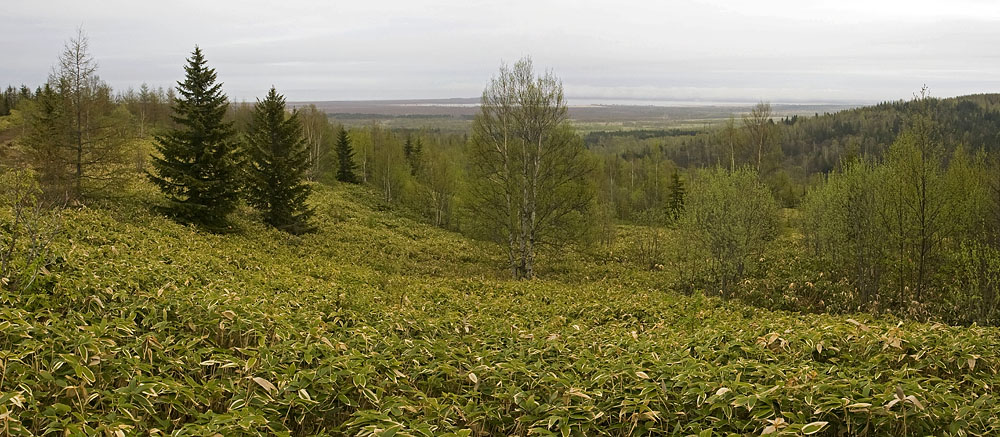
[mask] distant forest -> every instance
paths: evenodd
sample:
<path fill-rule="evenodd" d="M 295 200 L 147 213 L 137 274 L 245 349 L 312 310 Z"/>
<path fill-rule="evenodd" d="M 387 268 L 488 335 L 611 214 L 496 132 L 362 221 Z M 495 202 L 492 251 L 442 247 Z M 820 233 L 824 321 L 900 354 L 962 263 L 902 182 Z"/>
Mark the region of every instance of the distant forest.
<path fill-rule="evenodd" d="M 882 158 L 909 121 L 921 108 L 918 102 L 901 100 L 809 117 L 796 116 L 771 119 L 772 141 L 766 145 L 761 174 L 784 206 L 796 206 L 809 186 L 815 184 L 818 177 L 838 169 L 843 162 L 857 157 Z M 737 165 L 752 161 L 752 152 L 742 120 L 735 118 L 721 128 L 704 130 L 675 129 L 665 130 L 627 130 L 590 133 L 584 136 L 585 145 L 597 154 L 619 158 L 623 163 L 607 165 L 625 166 L 625 175 L 619 175 L 618 180 L 639 180 L 643 182 L 653 176 L 666 180 L 660 173 L 690 168 Z M 984 151 L 993 154 L 1000 146 L 1000 94 L 977 94 L 943 99 L 926 99 L 924 110 L 929 112 L 937 131 L 938 140 L 948 154 L 960 145 L 968 152 Z M 654 198 L 661 198 L 664 193 L 647 193 Z"/>

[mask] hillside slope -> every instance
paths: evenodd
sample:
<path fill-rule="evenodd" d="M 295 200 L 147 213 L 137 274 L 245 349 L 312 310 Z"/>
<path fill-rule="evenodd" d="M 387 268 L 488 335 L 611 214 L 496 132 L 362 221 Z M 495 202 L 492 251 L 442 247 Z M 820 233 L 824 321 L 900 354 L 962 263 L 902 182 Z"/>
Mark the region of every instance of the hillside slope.
<path fill-rule="evenodd" d="M 656 287 L 657 278 L 619 266 L 580 265 L 582 271 L 603 272 L 604 279 L 555 279 L 515 282 L 502 279 L 492 247 L 400 217 L 378 205 L 373 194 L 360 187 L 319 187 L 313 198 L 321 231 L 298 239 L 242 219 L 233 235 L 209 235 L 150 213 L 156 196 L 142 188 L 123 206 L 94 206 L 68 211 L 65 236 L 57 243 L 61 262 L 45 278 L 45 291 L 31 295 L 0 294 L 0 426 L 10 434 L 335 435 L 349 434 L 418 435 L 580 434 L 585 435 L 759 433 L 774 430 L 794 433 L 899 435 L 904 433 L 987 434 L 1000 430 L 1000 406 L 997 402 L 1000 330 L 772 312 L 699 296 L 683 296 Z"/>
<path fill-rule="evenodd" d="M 811 174 L 832 171 L 844 157 L 863 155 L 878 157 L 885 153 L 912 116 L 921 111 L 927 111 L 936 124 L 942 149 L 948 153 L 960 144 L 968 150 L 985 150 L 995 153 L 1000 147 L 996 133 L 1000 130 L 1000 94 L 978 94 L 941 99 L 931 98 L 921 101 L 894 101 L 828 113 L 817 113 L 807 116 L 795 116 L 776 119 L 775 143 L 765 166 L 765 171 L 786 171 L 801 178 Z M 730 139 L 724 131 L 689 129 L 667 130 L 630 130 L 589 133 L 585 138 L 587 146 L 598 153 L 616 154 L 630 158 L 646 156 L 657 151 L 682 167 L 708 167 L 730 162 L 732 150 L 728 144 Z M 752 162 L 754 157 L 741 132 L 733 137 L 736 163 Z M 734 127 L 743 128 L 737 113 Z"/>
<path fill-rule="evenodd" d="M 784 133 L 780 140 L 782 152 L 787 159 L 786 163 L 800 166 L 808 172 L 827 172 L 834 168 L 842 157 L 859 155 L 882 156 L 915 113 L 927 112 L 938 128 L 938 138 L 944 151 L 949 152 L 960 145 L 969 150 L 983 150 L 994 152 L 1000 149 L 996 135 L 1000 128 L 1000 94 L 979 94 L 942 99 L 927 99 L 923 101 L 894 101 L 807 118 L 786 119 Z"/>

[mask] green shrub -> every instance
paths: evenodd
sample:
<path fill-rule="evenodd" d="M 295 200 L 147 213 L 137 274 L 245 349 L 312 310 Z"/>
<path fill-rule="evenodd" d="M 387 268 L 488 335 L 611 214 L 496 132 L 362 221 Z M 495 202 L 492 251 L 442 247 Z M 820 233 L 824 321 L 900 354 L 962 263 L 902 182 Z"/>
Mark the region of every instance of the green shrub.
<path fill-rule="evenodd" d="M 943 285 L 942 299 L 931 304 L 930 312 L 953 324 L 966 324 L 975 323 L 995 326 L 1000 324 L 1000 250 L 988 244 L 971 241 L 967 241 L 951 254 L 951 263 L 944 276 L 948 278 Z"/>
<path fill-rule="evenodd" d="M 884 228 L 885 206 L 880 200 L 884 173 L 881 169 L 863 161 L 846 164 L 841 172 L 829 176 L 826 181 L 809 192 L 802 203 L 803 221 L 803 230 L 809 250 L 818 263 L 827 265 L 830 272 L 840 278 L 846 278 L 856 290 L 851 302 L 846 302 L 846 306 L 855 309 L 877 307 L 881 297 L 879 293 L 884 283 L 888 247 Z"/>
<path fill-rule="evenodd" d="M 734 287 L 759 260 L 767 244 L 777 236 L 779 223 L 778 208 L 769 189 L 758 178 L 757 173 L 750 169 L 745 168 L 732 172 L 721 169 L 700 171 L 691 186 L 679 227 L 692 242 L 696 251 L 705 255 L 710 261 L 705 268 L 712 285 L 717 287 L 724 295 L 730 295 Z"/>
<path fill-rule="evenodd" d="M 849 283 L 853 292 L 824 296 L 825 301 L 850 310 L 888 311 L 903 317 L 934 318 L 955 323 L 997 323 L 994 281 L 991 277 L 996 226 L 989 218 L 990 199 L 987 167 L 983 156 L 970 157 L 959 147 L 945 167 L 941 159 L 919 134 L 907 134 L 894 144 L 889 158 L 884 163 L 850 162 L 809 192 L 802 204 L 804 241 L 814 262 L 828 266 L 832 275 Z"/>
<path fill-rule="evenodd" d="M 39 276 L 45 274 L 53 257 L 50 245 L 60 228 L 59 215 L 57 211 L 45 207 L 39 198 L 42 193 L 38 182 L 33 172 L 22 170 L 10 170 L 0 173 L 0 292 L 7 290 L 21 292 L 29 292 L 39 284 Z"/>

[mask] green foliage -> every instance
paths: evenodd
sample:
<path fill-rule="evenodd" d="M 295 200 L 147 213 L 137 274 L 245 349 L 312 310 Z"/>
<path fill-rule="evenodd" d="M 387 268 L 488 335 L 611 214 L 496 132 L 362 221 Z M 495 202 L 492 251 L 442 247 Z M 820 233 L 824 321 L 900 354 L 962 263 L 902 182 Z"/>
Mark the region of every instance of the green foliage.
<path fill-rule="evenodd" d="M 322 112 L 314 105 L 310 104 L 304 107 L 297 107 L 294 111 L 301 122 L 304 140 L 309 153 L 310 168 L 307 174 L 308 179 L 314 181 L 330 181 L 335 180 L 338 168 L 337 157 L 334 150 L 339 128 L 330 124 L 326 113 Z"/>
<path fill-rule="evenodd" d="M 377 189 L 382 193 L 384 202 L 390 205 L 398 205 L 413 194 L 412 185 L 413 179 L 410 166 L 406 158 L 403 144 L 396 132 L 387 129 L 376 123 L 356 137 L 356 142 L 363 151 L 363 172 L 364 181 Z"/>
<path fill-rule="evenodd" d="M 123 187 L 125 197 L 63 212 L 42 209 L 39 185 L 30 171 L 0 172 L 0 428 L 5 435 L 609 435 L 990 435 L 1000 431 L 998 330 L 974 324 L 1000 325 L 1000 171 L 952 140 L 959 137 L 974 150 L 987 148 L 980 126 L 933 124 L 959 113 L 988 128 L 995 120 L 996 98 L 927 100 L 775 124 L 762 104 L 739 132 L 733 120 L 721 134 L 673 131 L 590 135 L 609 151 L 619 139 L 637 147 L 592 156 L 567 121 L 561 86 L 552 74 L 536 77 L 528 59 L 503 70 L 485 91 L 472 137 L 431 131 L 389 130 L 377 123 L 337 135 L 336 179 L 367 186 L 302 184 L 333 173 L 331 124 L 315 107 L 289 117 L 275 89 L 255 106 L 230 106 L 197 47 L 175 106 L 174 129 L 158 138 L 155 181 L 180 217 L 218 230 L 234 208 L 240 182 L 269 225 L 295 234 L 318 224 L 313 237 L 292 236 L 234 214 L 239 233 L 209 235 L 151 214 L 149 185 Z M 80 94 L 62 81 L 24 96 L 2 127 L 18 117 L 30 133 L 23 139 L 44 179 L 71 186 L 73 132 L 78 153 L 85 128 L 66 100 Z M 110 88 L 98 87 L 92 107 L 123 139 L 162 124 L 154 113 L 169 97 L 145 89 L 110 106 Z M 535 246 L 587 243 L 596 234 L 604 244 L 585 253 L 538 251 L 543 278 L 528 282 L 508 281 L 497 266 L 507 264 L 518 279 L 535 276 Z M 245 127 L 250 178 L 238 182 L 232 125 Z M 962 328 L 885 318 L 815 314 L 866 311 L 974 326 Z M 777 209 L 798 204 L 807 172 L 837 169 L 810 191 L 798 210 Z M 443 227 L 489 237 L 507 248 L 504 258 L 487 244 L 439 229 Z M 689 191 L 676 165 L 730 167 L 691 174 Z M 901 114 L 919 114 L 900 135 Z M 704 297 L 702 288 L 745 302 Z M 407 218 L 414 211 L 436 226 Z M 8 88 L 0 113 L 13 104 Z M 618 228 L 615 217 L 634 222 Z"/>
<path fill-rule="evenodd" d="M 78 197 L 84 195 L 85 185 L 100 184 L 101 188 L 116 187 L 124 179 L 118 166 L 125 161 L 125 147 L 131 138 L 129 113 L 114 102 L 111 93 L 111 87 L 97 77 L 97 65 L 89 51 L 89 41 L 81 27 L 76 36 L 67 42 L 49 79 L 53 89 L 57 90 L 65 119 L 57 122 L 55 129 L 65 129 L 50 145 L 60 150 L 50 153 L 49 157 L 65 162 L 59 164 L 69 168 L 71 185 L 55 187 L 63 196 Z"/>
<path fill-rule="evenodd" d="M 39 174 L 42 187 L 49 197 L 77 199 L 116 187 L 130 174 L 125 168 L 129 149 L 133 146 L 132 120 L 128 111 L 114 101 L 110 87 L 96 76 L 96 67 L 86 50 L 86 37 L 80 36 L 70 42 L 60 59 L 60 67 L 54 71 L 48 82 L 33 95 L 28 94 L 19 98 L 24 135 L 18 140 L 25 155 L 17 167 L 30 167 Z"/>
<path fill-rule="evenodd" d="M 857 302 L 851 302 L 855 309 L 877 307 L 884 298 L 878 294 L 883 289 L 888 247 L 885 232 L 882 225 L 889 216 L 882 211 L 885 206 L 879 187 L 884 187 L 886 176 L 884 169 L 874 167 L 870 162 L 858 161 L 846 165 L 840 173 L 830 176 L 827 181 L 810 192 L 802 202 L 803 229 L 811 254 L 820 261 L 847 276 L 858 292 Z"/>
<path fill-rule="evenodd" d="M 58 210 L 45 207 L 40 197 L 42 192 L 34 173 L 27 170 L 0 170 L 0 293 L 11 291 L 22 293 L 31 293 L 40 284 L 39 277 L 48 274 L 48 268 L 54 260 L 51 248 L 51 244 L 61 228 L 60 217 Z"/>
<path fill-rule="evenodd" d="M 417 178 L 419 183 L 423 186 L 421 198 L 417 201 L 419 210 L 425 211 L 424 215 L 436 226 L 447 227 L 457 224 L 455 219 L 457 198 L 460 188 L 462 175 L 456 157 L 444 150 L 429 150 L 427 160 Z"/>
<path fill-rule="evenodd" d="M 311 200 L 321 226 L 315 237 L 298 238 L 246 221 L 246 234 L 210 235 L 151 214 L 137 202 L 67 211 L 66 234 L 55 245 L 62 262 L 52 267 L 50 292 L 34 297 L 4 294 L 0 308 L 0 355 L 5 366 L 0 401 L 6 432 L 14 435 L 67 434 L 269 435 L 529 435 L 715 435 L 764 433 L 981 435 L 997 432 L 1000 406 L 991 390 L 1000 382 L 1000 335 L 995 328 L 954 328 L 941 325 L 768 311 L 698 295 L 682 296 L 656 289 L 643 273 L 626 268 L 572 283 L 547 279 L 525 282 L 498 279 L 489 247 L 377 209 L 377 194 L 360 186 L 319 187 Z M 576 269 L 605 269 L 604 265 L 576 265 Z M 140 186 L 143 199 L 155 196 Z"/>
<path fill-rule="evenodd" d="M 285 109 L 285 99 L 272 87 L 264 100 L 258 102 L 255 106 L 245 139 L 248 161 L 247 199 L 250 204 L 263 212 L 265 223 L 287 232 L 301 234 L 314 229 L 308 222 L 314 212 L 305 204 L 311 189 L 303 180 L 310 167 L 309 152 L 303 139 L 301 125 L 296 114 L 288 115 Z"/>
<path fill-rule="evenodd" d="M 640 221 L 646 216 L 648 211 L 662 210 L 668 203 L 672 194 L 670 190 L 673 185 L 673 174 L 678 172 L 678 166 L 666 156 L 665 149 L 661 146 L 645 147 L 638 151 L 633 151 L 617 156 L 603 156 L 598 159 L 596 177 L 600 188 L 599 193 L 602 202 L 607 202 L 617 218 L 624 221 Z"/>
<path fill-rule="evenodd" d="M 408 136 L 404 145 L 404 155 L 410 167 L 411 175 L 416 176 L 423 166 L 423 144 L 419 136 L 415 140 Z"/>
<path fill-rule="evenodd" d="M 886 228 L 893 255 L 890 268 L 900 288 L 900 301 L 906 300 L 904 283 L 913 288 L 915 301 L 921 301 L 931 272 L 937 269 L 940 262 L 940 247 L 947 232 L 949 201 L 946 185 L 943 181 L 945 168 L 943 162 L 942 148 L 937 136 L 935 127 L 926 115 L 918 115 L 908 129 L 904 131 L 890 149 L 886 165 L 886 179 L 883 184 L 889 189 L 882 190 Z"/>
<path fill-rule="evenodd" d="M 934 313 L 943 319 L 953 323 L 976 323 L 993 326 L 1000 325 L 1000 248 L 982 241 L 972 240 L 963 240 L 959 247 L 949 253 L 950 262 L 945 271 L 941 301 L 934 309 Z"/>
<path fill-rule="evenodd" d="M 357 165 L 354 159 L 354 152 L 347 131 L 341 126 L 336 145 L 336 152 L 338 160 L 337 180 L 341 182 L 354 183 L 358 182 L 356 171 Z"/>
<path fill-rule="evenodd" d="M 750 112 L 744 115 L 742 120 L 748 142 L 747 148 L 752 160 L 756 165 L 756 172 L 762 175 L 769 174 L 772 169 L 764 167 L 764 155 L 771 155 L 777 141 L 776 137 L 778 133 L 777 128 L 772 119 L 772 108 L 770 103 L 760 102 L 752 108 Z M 775 159 L 768 162 L 774 163 Z"/>
<path fill-rule="evenodd" d="M 0 117 L 5 116 L 9 116 L 18 106 L 21 101 L 32 99 L 33 95 L 32 91 L 26 85 L 21 85 L 20 89 L 16 88 L 12 85 L 8 85 L 7 88 L 0 92 Z"/>
<path fill-rule="evenodd" d="M 530 58 L 523 58 L 511 67 L 504 66 L 483 92 L 479 111 L 473 123 L 473 134 L 468 148 L 470 218 L 475 221 L 478 234 L 498 244 L 507 255 L 507 263 L 513 277 L 530 280 L 534 275 L 535 254 L 539 246 L 568 244 L 579 241 L 590 232 L 594 197 L 592 182 L 593 166 L 580 138 L 569 124 L 567 108 L 561 83 L 551 72 L 536 77 Z"/>
<path fill-rule="evenodd" d="M 777 207 L 770 191 L 759 180 L 756 172 L 748 168 L 742 168 L 732 172 L 721 169 L 699 171 L 692 185 L 681 221 L 680 226 L 694 243 L 697 249 L 712 260 L 706 267 L 721 293 L 728 295 L 732 293 L 734 287 L 755 264 L 770 241 L 777 235 L 779 220 Z"/>
<path fill-rule="evenodd" d="M 79 201 L 90 198 L 116 194 L 115 190 L 135 173 L 128 162 L 142 149 L 136 145 L 135 120 L 123 101 L 114 96 L 110 86 L 97 75 L 97 63 L 89 52 L 88 38 L 81 28 L 65 45 L 46 83 L 33 92 L 22 84 L 20 91 L 10 87 L 0 94 L 0 140 L 0 158 L 6 168 L 32 168 L 37 174 L 46 198 Z"/>
<path fill-rule="evenodd" d="M 803 229 L 813 257 L 830 267 L 832 273 L 847 282 L 854 290 L 825 297 L 828 302 L 842 308 L 888 311 L 911 317 L 936 317 L 952 323 L 996 323 L 995 281 L 992 277 L 992 236 L 996 226 L 989 220 L 990 200 L 988 172 L 984 156 L 971 157 L 959 146 L 946 164 L 933 126 L 926 117 L 919 117 L 894 145 L 883 164 L 861 161 L 845 164 L 840 172 L 831 175 L 827 181 L 809 193 L 802 206 L 804 216 Z"/>
<path fill-rule="evenodd" d="M 239 193 L 239 166 L 232 124 L 223 120 L 229 105 L 216 78 L 215 69 L 209 68 L 200 48 L 196 47 L 185 68 L 186 76 L 176 89 L 181 96 L 174 102 L 172 119 L 177 126 L 156 138 L 156 150 L 161 155 L 153 158 L 153 172 L 148 176 L 167 197 L 169 211 L 181 220 L 192 222 L 213 230 L 221 230 L 227 227 L 226 216 L 234 209 Z"/>
<path fill-rule="evenodd" d="M 170 105 L 173 98 L 172 92 L 160 87 L 154 89 L 144 82 L 137 91 L 132 88 L 128 88 L 123 92 L 119 92 L 116 98 L 131 114 L 134 120 L 136 134 L 141 138 L 151 137 L 153 131 L 167 126 L 170 121 Z"/>
<path fill-rule="evenodd" d="M 637 232 L 635 240 L 633 240 L 634 256 L 639 266 L 653 270 L 662 269 L 662 264 L 666 249 L 664 241 L 664 235 L 665 231 L 662 227 L 663 216 L 650 211 L 644 214 L 646 216 L 640 219 L 643 222 L 652 222 L 652 224 L 641 227 L 642 232 Z"/>
<path fill-rule="evenodd" d="M 677 171 L 675 171 L 671 178 L 670 192 L 667 207 L 668 212 L 671 220 L 677 220 L 683 212 L 685 201 L 685 186 Z"/>
<path fill-rule="evenodd" d="M 25 124 L 25 133 L 21 140 L 26 149 L 29 163 L 38 173 L 43 185 L 58 193 L 66 194 L 71 188 L 71 158 L 65 146 L 70 140 L 70 122 L 69 115 L 57 90 L 47 83 L 31 100 L 27 100 L 23 105 Z"/>
<path fill-rule="evenodd" d="M 760 158 L 762 179 L 782 206 L 795 207 L 819 174 L 826 174 L 857 158 L 875 160 L 887 157 L 889 149 L 916 114 L 923 114 L 935 124 L 943 153 L 948 156 L 960 145 L 973 152 L 997 152 L 996 132 L 1000 129 L 1000 94 L 982 94 L 940 99 L 925 97 L 922 102 L 896 101 L 830 113 L 817 113 L 813 116 L 794 116 L 772 123 L 753 122 L 743 125 L 735 119 L 698 130 L 625 130 L 587 133 L 587 148 L 604 158 L 600 173 L 618 191 L 614 197 L 616 216 L 622 220 L 633 220 L 633 214 L 649 207 L 649 198 L 656 199 L 657 169 L 645 160 L 656 160 L 683 168 L 694 168 L 720 166 L 734 169 L 742 165 L 756 166 Z M 777 106 L 774 110 L 783 112 L 794 110 Z M 719 119 L 721 114 L 712 114 L 711 118 Z"/>

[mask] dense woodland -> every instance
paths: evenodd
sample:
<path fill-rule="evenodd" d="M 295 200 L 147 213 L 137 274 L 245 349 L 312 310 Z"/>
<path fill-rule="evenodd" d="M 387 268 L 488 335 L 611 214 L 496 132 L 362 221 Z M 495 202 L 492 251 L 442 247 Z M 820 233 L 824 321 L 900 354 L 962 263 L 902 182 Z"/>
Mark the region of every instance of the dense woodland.
<path fill-rule="evenodd" d="M 636 320 L 613 331 L 638 342 L 644 331 L 660 329 L 653 310 L 691 316 L 667 301 L 692 302 L 719 324 L 730 312 L 769 328 L 748 341 L 773 354 L 788 350 L 788 334 L 738 302 L 773 310 L 883 317 L 958 325 L 1000 325 L 1000 96 L 992 94 L 936 99 L 922 91 L 913 99 L 809 117 L 777 118 L 765 102 L 719 126 L 698 130 L 576 132 L 571 126 L 560 80 L 552 73 L 536 74 L 530 58 L 503 67 L 488 84 L 469 132 L 340 126 L 313 105 L 289 110 L 279 89 L 264 90 L 255 103 L 229 101 L 207 56 L 195 48 L 175 89 L 114 90 L 101 80 L 83 32 L 68 42 L 46 83 L 36 86 L 9 86 L 0 97 L 0 225 L 0 297 L 27 318 L 42 307 L 104 311 L 105 299 L 132 306 L 128 324 L 159 318 L 108 285 L 106 295 L 71 294 L 59 278 L 87 273 L 67 261 L 76 250 L 118 252 L 117 245 L 94 243 L 72 220 L 111 220 L 89 214 L 133 217 L 160 232 L 189 234 L 207 248 L 220 241 L 236 252 L 225 263 L 260 262 L 261 255 L 236 253 L 261 245 L 291 264 L 335 262 L 316 254 L 334 252 L 365 269 L 353 283 L 378 284 L 378 299 L 363 302 L 349 293 L 317 291 L 300 304 L 311 314 L 338 312 L 361 325 L 380 324 L 358 308 L 398 303 L 400 308 L 465 300 L 469 277 L 440 272 L 460 266 L 481 278 L 516 279 L 537 302 L 559 302 L 594 324 Z M 202 387 L 214 396 L 193 409 L 163 404 L 143 406 L 143 414 L 162 415 L 161 429 L 199 422 L 195 433 L 237 429 L 199 419 L 227 410 L 220 402 L 260 403 L 248 393 L 261 388 L 266 396 L 289 395 L 278 410 L 266 406 L 241 429 L 294 434 L 399 431 L 404 425 L 432 433 L 520 434 L 555 429 L 589 433 L 583 422 L 600 420 L 617 435 L 645 431 L 702 432 L 702 425 L 671 428 L 666 409 L 691 400 L 683 395 L 654 409 L 637 408 L 622 427 L 603 411 L 624 408 L 625 402 L 557 417 L 536 412 L 540 404 L 623 395 L 615 382 L 543 398 L 521 394 L 493 406 L 503 390 L 486 386 L 483 368 L 450 371 L 448 383 L 429 379 L 424 387 L 433 395 L 483 389 L 488 408 L 506 409 L 505 414 L 464 411 L 468 416 L 429 425 L 427 414 L 391 406 L 387 393 L 409 401 L 421 397 L 376 378 L 374 363 L 365 372 L 341 362 L 353 377 L 326 397 L 309 381 L 275 385 L 276 374 L 246 377 L 243 398 L 233 390 Z M 994 432 L 998 424 L 945 407 L 958 402 L 948 389 L 932 414 L 896 380 L 876 382 L 887 392 L 885 414 L 860 418 L 873 402 L 842 403 L 811 419 L 812 400 L 789 394 L 800 416 L 777 416 L 780 400 L 754 411 L 749 397 L 728 399 L 729 387 L 707 386 L 698 404 L 718 402 L 718 411 L 690 410 L 688 419 L 734 418 L 726 431 L 855 432 L 874 423 L 894 431 L 936 431 L 949 423 Z M 183 329 L 214 339 L 217 348 L 247 348 L 258 331 L 275 331 L 262 320 L 245 322 L 245 333 L 219 331 L 261 302 L 222 312 L 219 328 L 194 325 L 202 304 L 184 292 L 170 298 L 191 312 Z M 902 331 L 887 331 L 863 350 L 854 349 L 855 333 L 831 340 L 807 339 L 805 359 L 829 364 L 839 352 L 877 361 L 877 343 L 902 350 Z M 447 281 L 447 296 L 396 294 L 388 284 L 407 277 L 388 266 L 398 250 L 427 260 L 425 281 Z M 983 381 L 993 385 L 998 365 L 985 345 L 972 345 L 960 358 L 925 369 L 950 381 L 992 368 Z M 62 429 L 53 418 L 79 409 L 84 433 L 95 431 L 83 398 L 35 405 L 48 419 L 23 419 L 13 430 L 27 434 Z M 193 364 L 207 373 L 188 378 L 212 380 L 238 368 L 304 366 L 319 380 L 311 358 L 290 365 L 273 354 L 269 364 L 255 364 L 247 354 L 231 365 L 202 354 Z M 617 281 L 616 304 L 601 303 L 601 290 L 583 287 L 598 312 L 544 289 L 597 280 Z M 119 384 L 88 373 L 87 364 L 63 358 L 74 370 L 73 396 L 86 397 L 87 384 L 113 389 Z M 500 309 L 522 300 L 516 285 L 504 285 L 514 300 L 478 289 L 469 291 Z M 337 341 L 318 332 L 305 340 L 320 338 L 333 350 L 372 347 L 367 336 Z M 126 281 L 116 286 L 178 290 L 176 273 L 157 273 L 169 282 L 140 285 Z M 675 350 L 657 342 L 651 350 L 700 360 L 698 345 Z M 478 304 L 463 310 L 494 322 L 511 316 Z M 464 335 L 479 329 L 465 319 L 449 320 L 447 330 Z M 422 359 L 402 339 L 384 344 L 391 352 Z M 635 287 L 651 303 L 631 302 L 621 283 Z M 214 302 L 241 300 L 216 283 Z M 580 327 L 567 322 L 548 338 L 573 335 Z M 648 381 L 652 374 L 626 366 L 627 378 Z M 186 262 L 160 253 L 155 268 Z M 396 369 L 398 378 L 414 377 L 432 370 Z M 6 394 L 0 378 L 0 406 L 25 394 Z M 316 316 L 339 329 L 353 329 L 343 320 Z M 0 345 L 20 344 L 25 339 L 2 334 Z M 387 259 L 386 263 L 357 259 L 359 252 Z M 439 237 L 448 254 L 419 235 Z M 271 273 L 289 283 L 297 275 L 283 271 Z M 437 329 L 409 324 L 383 330 Z M 154 360 L 152 337 L 141 356 Z M 370 232 L 386 240 L 353 241 Z M 703 299 L 732 300 L 719 309 Z M 299 422 L 274 421 L 295 411 Z M 851 331 L 870 328 L 852 318 Z M 131 246 L 140 258 L 153 249 Z M 262 279 L 238 277 L 258 288 Z M 516 410 L 523 423 L 505 421 Z M 432 356 L 454 347 L 437 344 Z"/>

